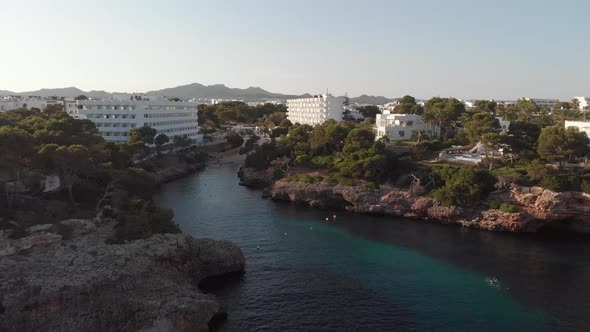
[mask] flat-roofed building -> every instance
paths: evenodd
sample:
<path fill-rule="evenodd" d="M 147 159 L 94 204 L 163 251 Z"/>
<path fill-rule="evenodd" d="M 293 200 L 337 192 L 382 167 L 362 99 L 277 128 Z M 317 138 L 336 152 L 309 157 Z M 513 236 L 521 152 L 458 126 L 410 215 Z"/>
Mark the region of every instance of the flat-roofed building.
<path fill-rule="evenodd" d="M 128 100 L 124 101 L 112 100 L 77 100 L 78 112 L 72 111 L 70 106 L 67 111 L 70 115 L 88 119 L 94 122 L 101 135 L 108 141 L 118 141 L 123 142 L 128 140 L 130 129 L 148 126 L 157 130 L 157 135 L 162 134 L 169 136 L 171 141 L 174 136 L 185 136 L 200 144 L 203 136 L 199 133 L 197 103 L 141 100 Z"/>
<path fill-rule="evenodd" d="M 429 136 L 433 136 L 437 134 L 436 128 L 424 122 L 421 116 L 416 114 L 393 114 L 389 111 L 385 111 L 381 114 L 376 114 L 376 122 L 374 130 L 377 140 L 384 136 L 388 137 L 390 141 L 410 140 L 418 131 Z"/>
<path fill-rule="evenodd" d="M 321 124 L 327 120 L 332 119 L 338 121 L 343 121 L 344 105 L 344 98 L 339 97 L 335 97 L 330 94 L 323 94 L 305 98 L 291 99 L 287 100 L 287 106 L 288 110 L 287 117 L 293 124 L 297 123 L 304 124 L 313 125 Z"/>

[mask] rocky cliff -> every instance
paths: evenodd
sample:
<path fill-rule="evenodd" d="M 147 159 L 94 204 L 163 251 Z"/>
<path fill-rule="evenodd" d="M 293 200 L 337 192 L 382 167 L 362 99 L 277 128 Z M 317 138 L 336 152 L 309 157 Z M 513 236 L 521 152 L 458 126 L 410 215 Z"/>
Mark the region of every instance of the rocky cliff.
<path fill-rule="evenodd" d="M 51 225 L 28 230 L 32 233 L 23 239 L 12 240 L 5 234 L 0 234 L 0 245 L 4 250 L 0 262 L 0 331 L 195 331 L 208 329 L 208 323 L 222 311 L 215 297 L 201 292 L 195 285 L 206 278 L 243 271 L 245 267 L 244 255 L 238 247 L 230 242 L 195 238 L 180 234 L 155 235 L 149 238 L 116 245 L 104 242 L 112 236 L 115 223 L 107 220 L 102 222 L 95 220 L 77 220 L 65 222 L 73 239 L 65 240 L 60 235 L 51 233 Z"/>
<path fill-rule="evenodd" d="M 458 224 L 467 227 L 498 231 L 521 232 L 534 232 L 544 227 L 557 227 L 590 234 L 590 195 L 574 192 L 556 193 L 546 189 L 535 187 L 531 188 L 515 186 L 508 192 L 494 194 L 493 200 L 512 203 L 519 210 L 511 214 L 496 209 L 478 208 L 465 209 L 458 207 L 445 207 L 430 197 L 412 196 L 406 191 L 394 188 L 388 188 L 373 190 L 355 186 L 345 186 L 322 183 L 309 184 L 298 182 L 289 182 L 282 180 L 265 189 L 263 196 L 279 201 L 286 201 L 318 207 L 341 209 L 358 213 L 377 214 L 416 219 L 426 219 L 443 223 Z"/>
<path fill-rule="evenodd" d="M 271 185 L 273 181 L 272 170 L 256 170 L 252 168 L 240 167 L 238 172 L 238 176 L 240 180 L 239 184 L 248 187 L 260 189 L 264 188 Z"/>

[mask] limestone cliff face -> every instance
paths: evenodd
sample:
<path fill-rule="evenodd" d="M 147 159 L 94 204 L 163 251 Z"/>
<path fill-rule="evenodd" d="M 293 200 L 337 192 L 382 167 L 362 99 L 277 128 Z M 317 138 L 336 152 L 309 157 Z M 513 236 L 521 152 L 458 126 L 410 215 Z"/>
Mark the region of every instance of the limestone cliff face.
<path fill-rule="evenodd" d="M 206 239 L 195 239 L 187 235 L 177 234 L 155 235 L 149 238 L 118 245 L 106 244 L 105 240 L 112 236 L 114 223 L 108 222 L 86 228 L 92 221 L 72 223 L 85 225 L 82 234 L 70 240 L 62 240 L 56 236 L 52 237 L 53 241 L 37 243 L 24 251 L 15 250 L 0 258 L 0 331 L 7 331 L 189 331 L 207 330 L 209 321 L 222 310 L 214 295 L 203 294 L 195 285 L 204 278 L 242 271 L 245 267 L 244 255 L 238 247 L 231 242 Z M 43 236 L 38 233 L 30 236 Z"/>
<path fill-rule="evenodd" d="M 519 212 L 507 213 L 494 209 L 465 209 L 458 207 L 445 207 L 430 197 L 413 197 L 403 190 L 393 188 L 370 190 L 360 187 L 334 185 L 323 183 L 309 184 L 297 182 L 278 181 L 264 191 L 265 196 L 278 201 L 286 201 L 318 207 L 344 209 L 352 212 L 361 213 L 389 215 L 399 217 L 430 220 L 444 223 L 457 224 L 468 227 L 497 231 L 522 232 L 534 232 L 545 226 L 556 226 L 590 234 L 590 195 L 575 192 L 557 193 L 541 188 L 513 187 L 511 191 L 497 195 L 496 200 L 509 202 L 517 206 Z"/>

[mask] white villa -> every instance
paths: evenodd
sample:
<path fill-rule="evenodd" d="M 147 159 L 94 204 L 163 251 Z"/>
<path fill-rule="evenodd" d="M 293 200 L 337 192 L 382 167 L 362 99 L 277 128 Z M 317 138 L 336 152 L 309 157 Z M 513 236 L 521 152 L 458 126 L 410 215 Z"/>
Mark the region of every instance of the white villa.
<path fill-rule="evenodd" d="M 92 120 L 102 136 L 108 141 L 114 141 L 123 142 L 128 140 L 129 133 L 132 128 L 138 128 L 144 126 L 149 126 L 157 130 L 157 135 L 166 134 L 171 140 L 175 136 L 187 136 L 197 143 L 202 142 L 202 136 L 199 132 L 197 109 L 197 103 L 181 102 L 138 100 L 80 100 L 76 102 L 78 108 L 77 113 L 71 109 L 72 105 L 66 108 L 66 112 L 74 117 Z"/>
<path fill-rule="evenodd" d="M 375 128 L 376 140 L 386 135 L 390 141 L 409 140 L 411 139 L 413 134 L 420 131 L 429 135 L 436 134 L 436 129 L 422 120 L 421 116 L 414 114 L 391 114 L 390 111 L 385 111 L 381 114 L 376 114 L 376 126 Z"/>
<path fill-rule="evenodd" d="M 334 96 L 330 94 L 323 94 L 305 98 L 291 99 L 287 100 L 287 106 L 288 110 L 287 117 L 293 124 L 297 123 L 304 124 L 313 125 L 321 124 L 327 120 L 332 119 L 339 121 L 343 120 L 344 104 L 344 98 Z"/>

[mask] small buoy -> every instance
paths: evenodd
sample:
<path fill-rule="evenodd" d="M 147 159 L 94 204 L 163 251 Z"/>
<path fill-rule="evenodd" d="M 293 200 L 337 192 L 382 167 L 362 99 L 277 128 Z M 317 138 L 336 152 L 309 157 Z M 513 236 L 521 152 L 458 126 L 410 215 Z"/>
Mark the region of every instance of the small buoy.
<path fill-rule="evenodd" d="M 313 230 L 313 227 L 308 228 L 311 230 Z"/>
<path fill-rule="evenodd" d="M 286 237 L 287 233 L 287 232 L 285 232 L 284 234 Z"/>
<path fill-rule="evenodd" d="M 260 249 L 260 246 L 255 247 L 258 249 Z"/>

